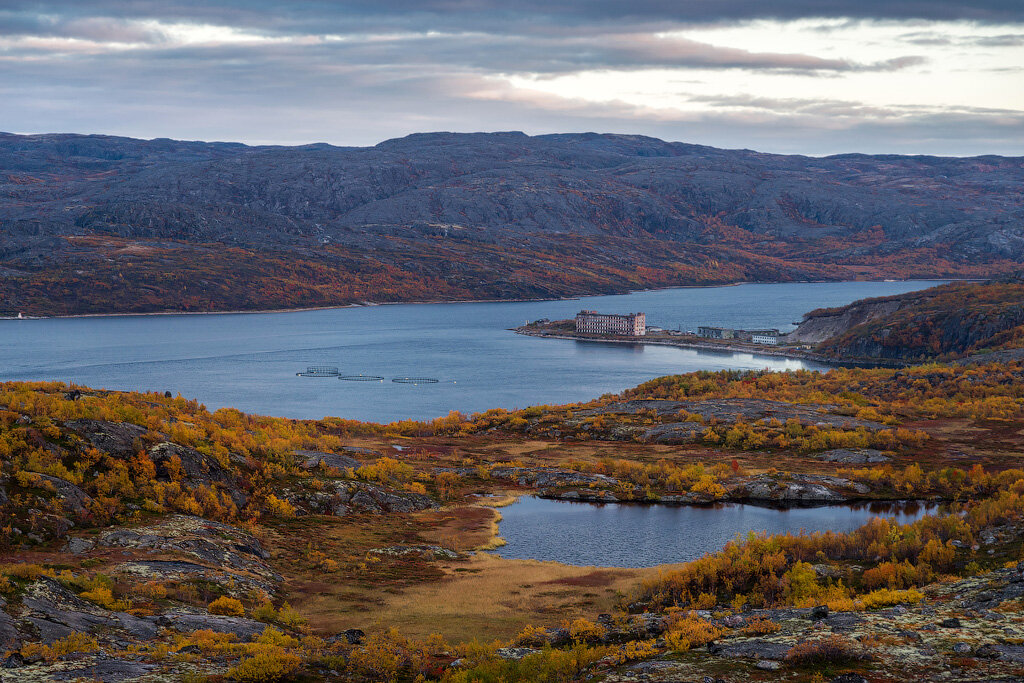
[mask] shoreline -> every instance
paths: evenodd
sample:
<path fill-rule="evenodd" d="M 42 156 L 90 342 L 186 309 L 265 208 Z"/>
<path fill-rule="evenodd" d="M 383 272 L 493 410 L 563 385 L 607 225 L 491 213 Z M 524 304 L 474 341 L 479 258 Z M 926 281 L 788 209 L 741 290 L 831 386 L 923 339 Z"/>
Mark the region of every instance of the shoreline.
<path fill-rule="evenodd" d="M 548 333 L 521 327 L 509 330 L 524 336 L 596 343 L 634 344 L 664 346 L 704 351 L 716 351 L 724 353 L 747 353 L 757 356 L 773 356 L 796 360 L 811 361 L 832 367 L 847 367 L 892 368 L 906 367 L 911 364 L 906 362 L 844 360 L 827 357 L 811 351 L 775 347 L 764 345 L 718 344 L 708 341 L 704 342 L 668 339 L 647 339 L 639 337 L 618 338 L 595 338 L 564 332 L 554 332 Z"/>
<path fill-rule="evenodd" d="M 731 287 L 752 284 L 774 285 L 789 284 L 817 284 L 867 282 L 942 282 L 965 281 L 961 279 L 924 278 L 918 279 L 815 280 L 762 282 L 756 281 L 738 281 L 726 283 L 703 285 L 677 285 L 636 289 L 619 292 L 586 294 L 560 297 L 437 300 L 396 301 L 378 302 L 365 301 L 358 303 L 286 308 L 218 310 L 212 311 L 175 311 L 84 313 L 57 315 L 28 315 L 22 318 L 15 316 L 0 316 L 0 322 L 11 320 L 37 320 L 118 317 L 217 315 L 273 314 L 399 305 L 455 304 L 490 303 L 524 303 L 579 300 L 596 297 L 611 296 L 625 296 L 637 293 L 665 291 L 675 289 L 709 289 Z"/>

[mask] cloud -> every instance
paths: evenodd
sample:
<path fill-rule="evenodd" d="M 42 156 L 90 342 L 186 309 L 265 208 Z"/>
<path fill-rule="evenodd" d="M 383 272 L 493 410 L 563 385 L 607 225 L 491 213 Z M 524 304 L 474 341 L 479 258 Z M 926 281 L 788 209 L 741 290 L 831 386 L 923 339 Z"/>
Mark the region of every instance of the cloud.
<path fill-rule="evenodd" d="M 498 34 L 504 26 L 514 33 L 523 33 L 526 26 L 540 32 L 551 27 L 645 25 L 650 28 L 671 25 L 761 19 L 789 20 L 810 17 L 836 17 L 860 19 L 890 19 L 965 20 L 991 23 L 1024 21 L 1024 5 L 1018 0 L 776 0 L 632 0 L 626 3 L 619 0 L 516 0 L 346 0 L 327 2 L 292 2 L 288 0 L 88 0 L 6 0 L 7 14 L 67 17 L 109 16 L 130 19 L 154 19 L 234 26 L 288 33 L 343 33 L 404 27 L 413 30 L 480 30 Z"/>
<path fill-rule="evenodd" d="M 1024 5 L 1021 1 L 817 0 L 558 1 L 412 0 L 291 2 L 283 0 L 5 0 L 0 11 L 0 96 L 5 100 L 3 127 L 22 132 L 68 131 L 264 142 L 366 144 L 415 131 L 521 129 L 537 133 L 587 129 L 642 133 L 711 144 L 812 152 L 849 151 L 856 142 L 877 151 L 1006 151 L 1024 148 L 1018 111 L 1009 106 L 990 106 L 982 87 L 962 89 L 964 103 L 907 104 L 905 90 L 928 71 L 936 81 L 932 91 L 953 98 L 960 91 L 946 84 L 950 64 L 941 62 L 945 46 L 1009 56 L 986 67 L 1011 81 L 1024 27 Z M 631 79 L 647 79 L 644 92 L 566 94 L 552 91 L 551 83 L 588 73 L 600 91 L 602 74 L 628 92 Z M 794 32 L 794 41 L 761 40 L 762 35 L 782 29 Z M 655 71 L 663 79 L 661 91 L 649 83 Z M 832 97 L 807 93 L 829 88 Z"/>

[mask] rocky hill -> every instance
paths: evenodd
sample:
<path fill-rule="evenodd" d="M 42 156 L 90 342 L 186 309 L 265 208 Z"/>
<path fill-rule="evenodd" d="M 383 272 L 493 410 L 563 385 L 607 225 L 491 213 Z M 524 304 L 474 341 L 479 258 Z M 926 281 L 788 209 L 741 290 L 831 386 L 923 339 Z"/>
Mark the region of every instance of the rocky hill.
<path fill-rule="evenodd" d="M 285 147 L 72 135 L 0 136 L 0 291 L 7 309 L 39 313 L 260 308 L 424 299 L 544 297 L 619 291 L 640 287 L 753 280 L 824 279 L 889 276 L 991 275 L 1024 264 L 1024 236 L 1022 232 L 1024 159 L 997 157 L 956 158 L 846 155 L 818 158 L 718 149 L 636 136 L 585 134 L 530 136 L 519 133 L 467 134 L 416 134 L 363 149 L 316 145 Z"/>
<path fill-rule="evenodd" d="M 437 683 L 608 681 L 827 681 L 837 683 L 946 680 L 956 670 L 964 681 L 1016 681 L 1024 661 L 1024 562 L 1024 471 L 1018 470 L 1024 417 L 1024 363 L 927 366 L 902 370 L 835 369 L 829 372 L 705 372 L 665 377 L 582 405 L 540 407 L 377 426 L 335 418 L 299 421 L 218 410 L 170 394 L 102 391 L 56 383 L 0 383 L 0 676 L 1 680 L 223 683 L 429 681 Z M 912 523 L 877 517 L 851 532 L 739 535 L 720 550 L 689 562 L 645 569 L 578 567 L 473 552 L 497 546 L 498 509 L 521 494 L 594 501 L 689 505 L 734 500 L 773 505 L 818 505 L 847 501 L 943 503 Z M 647 431 L 660 426 L 688 436 L 667 442 Z M 565 543 L 596 542 L 570 535 Z"/>
<path fill-rule="evenodd" d="M 945 359 L 996 352 L 1011 352 L 1024 347 L 1024 285 L 1018 277 L 983 283 L 956 283 L 894 296 L 861 300 L 842 307 L 817 310 L 807 314 L 788 339 L 818 344 L 818 349 L 829 356 L 850 359 L 885 359 L 902 360 Z"/>

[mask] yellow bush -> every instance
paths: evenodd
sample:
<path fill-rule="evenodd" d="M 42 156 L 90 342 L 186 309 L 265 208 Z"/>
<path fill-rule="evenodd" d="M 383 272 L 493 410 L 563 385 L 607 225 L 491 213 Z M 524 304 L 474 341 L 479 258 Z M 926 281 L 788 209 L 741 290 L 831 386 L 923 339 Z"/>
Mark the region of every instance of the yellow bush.
<path fill-rule="evenodd" d="M 701 592 L 692 602 L 692 608 L 699 610 L 707 610 L 713 608 L 717 605 L 717 599 L 715 595 Z"/>
<path fill-rule="evenodd" d="M 541 645 L 547 640 L 547 632 L 545 628 L 527 625 L 515 636 L 514 643 L 521 645 L 532 645 L 536 646 Z"/>
<path fill-rule="evenodd" d="M 777 623 L 765 617 L 759 616 L 754 616 L 747 620 L 747 622 L 740 630 L 741 634 L 745 636 L 767 635 L 775 633 L 781 630 L 781 626 Z"/>
<path fill-rule="evenodd" d="M 21 563 L 16 564 L 11 564 L 0 566 L 0 573 L 10 577 L 15 578 L 33 581 L 43 576 L 48 576 L 53 577 L 54 573 L 52 569 L 47 569 L 37 564 Z"/>
<path fill-rule="evenodd" d="M 103 585 L 97 585 L 90 590 L 80 593 L 80 597 L 84 598 L 107 609 L 117 611 L 125 611 L 130 608 L 130 601 L 116 600 L 113 595 L 111 589 Z"/>
<path fill-rule="evenodd" d="M 674 650 L 683 651 L 707 644 L 721 637 L 724 631 L 705 619 L 694 617 L 685 617 L 671 622 L 669 628 L 665 636 L 667 645 Z"/>
<path fill-rule="evenodd" d="M 242 603 L 237 599 L 225 596 L 221 596 L 208 604 L 208 611 L 213 614 L 228 616 L 244 616 L 244 609 Z"/>
<path fill-rule="evenodd" d="M 291 636 L 286 635 L 279 630 L 271 626 L 267 626 L 259 637 L 256 642 L 260 644 L 289 648 L 294 648 L 300 645 L 299 640 Z"/>
<path fill-rule="evenodd" d="M 175 649 L 178 650 L 191 645 L 198 647 L 203 654 L 220 654 L 234 651 L 238 646 L 233 643 L 238 637 L 233 633 L 219 633 L 206 628 L 186 634 L 175 636 Z"/>
<path fill-rule="evenodd" d="M 883 588 L 864 595 L 861 599 L 865 609 L 871 609 L 890 606 L 903 603 L 916 603 L 923 599 L 924 595 L 920 591 L 915 589 L 901 590 L 894 590 Z"/>
<path fill-rule="evenodd" d="M 159 600 L 167 597 L 168 592 L 165 586 L 154 581 L 150 581 L 135 587 L 136 594 L 154 600 Z"/>
<path fill-rule="evenodd" d="M 288 628 L 296 628 L 306 623 L 307 620 L 300 615 L 297 611 L 292 608 L 288 602 L 285 602 L 278 611 L 277 616 L 277 621 Z"/>
<path fill-rule="evenodd" d="M 291 503 L 286 500 L 281 499 L 270 493 L 266 499 L 266 506 L 268 511 L 272 514 L 279 517 L 290 518 L 295 516 L 296 509 Z"/>
<path fill-rule="evenodd" d="M 62 639 L 56 640 L 49 646 L 38 643 L 24 643 L 20 649 L 22 656 L 29 658 L 41 658 L 47 661 L 53 661 L 61 657 L 72 654 L 94 652 L 100 648 L 96 639 L 84 633 L 76 632 Z"/>
<path fill-rule="evenodd" d="M 571 622 L 568 627 L 571 638 L 576 642 L 584 642 L 600 640 L 605 635 L 605 631 L 604 627 L 581 617 Z"/>
<path fill-rule="evenodd" d="M 301 665 L 301 659 L 297 655 L 287 652 L 283 648 L 271 645 L 260 645 L 255 653 L 227 671 L 227 676 L 234 680 L 249 683 L 270 683 L 281 680 L 295 673 Z"/>
<path fill-rule="evenodd" d="M 266 622 L 274 621 L 277 616 L 277 612 L 272 603 L 267 599 L 251 609 L 251 617 L 257 621 Z"/>
<path fill-rule="evenodd" d="M 654 644 L 654 640 L 643 640 L 641 641 L 631 641 L 623 646 L 613 655 L 616 663 L 619 664 L 647 658 L 657 654 L 658 651 Z"/>

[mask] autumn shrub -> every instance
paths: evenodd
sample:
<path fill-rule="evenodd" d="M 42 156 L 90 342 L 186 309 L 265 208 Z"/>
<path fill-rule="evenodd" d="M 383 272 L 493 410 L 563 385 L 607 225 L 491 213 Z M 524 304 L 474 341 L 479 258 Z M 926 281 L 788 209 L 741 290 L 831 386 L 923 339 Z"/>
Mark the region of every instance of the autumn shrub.
<path fill-rule="evenodd" d="M 295 507 L 291 503 L 270 493 L 265 500 L 265 507 L 270 514 L 277 517 L 288 518 L 294 517 L 296 512 Z"/>
<path fill-rule="evenodd" d="M 654 640 L 638 640 L 631 641 L 623 645 L 611 656 L 616 664 L 620 664 L 652 657 L 659 652 Z"/>
<path fill-rule="evenodd" d="M 271 622 L 277 620 L 277 611 L 269 600 L 265 600 L 253 607 L 250 614 L 251 618 L 258 621 L 265 622 Z"/>
<path fill-rule="evenodd" d="M 757 636 L 773 634 L 781 630 L 781 626 L 777 623 L 766 617 L 762 616 L 755 616 L 746 620 L 746 623 L 740 628 L 740 633 L 745 636 Z"/>
<path fill-rule="evenodd" d="M 99 649 L 98 641 L 93 637 L 81 632 L 75 632 L 48 645 L 40 643 L 24 643 L 20 651 L 23 657 L 30 659 L 38 658 L 48 661 L 52 661 L 73 654 L 94 652 Z"/>
<path fill-rule="evenodd" d="M 605 636 L 606 630 L 602 625 L 594 623 L 582 617 L 574 620 L 566 626 L 573 641 L 579 643 L 586 643 L 599 641 Z"/>
<path fill-rule="evenodd" d="M 544 628 L 527 625 L 515 636 L 514 641 L 517 645 L 522 645 L 527 646 L 538 647 L 547 642 L 547 630 Z"/>
<path fill-rule="evenodd" d="M 211 614 L 240 617 L 244 615 L 245 611 L 243 605 L 238 599 L 226 596 L 222 596 L 209 603 L 208 610 Z"/>
<path fill-rule="evenodd" d="M 276 621 L 282 625 L 291 629 L 295 629 L 307 623 L 307 620 L 298 613 L 288 602 L 284 602 L 277 612 Z"/>
<path fill-rule="evenodd" d="M 112 611 L 126 611 L 131 607 L 130 601 L 122 600 L 117 600 L 113 595 L 111 588 L 104 585 L 97 585 L 89 590 L 79 593 L 81 597 Z"/>
<path fill-rule="evenodd" d="M 154 581 L 150 581 L 139 585 L 134 588 L 134 592 L 139 596 L 153 600 L 160 600 L 166 598 L 168 594 L 167 588 L 163 585 Z"/>
<path fill-rule="evenodd" d="M 43 576 L 47 576 L 54 577 L 54 570 L 45 568 L 37 564 L 25 563 L 17 563 L 0 566 L 0 573 L 12 578 L 34 581 Z"/>
<path fill-rule="evenodd" d="M 866 654 L 862 648 L 853 641 L 841 635 L 832 635 L 823 638 L 808 640 L 797 643 L 786 652 L 785 661 L 797 666 L 836 665 L 867 658 Z"/>
<path fill-rule="evenodd" d="M 227 671 L 228 678 L 245 683 L 271 683 L 285 679 L 296 673 L 301 666 L 301 659 L 298 655 L 291 653 L 280 647 L 273 645 L 261 644 L 253 648 L 254 652 Z"/>
<path fill-rule="evenodd" d="M 900 604 L 912 604 L 920 602 L 924 597 L 923 593 L 916 589 L 900 590 L 892 590 L 887 588 L 883 588 L 867 593 L 859 598 L 865 609 L 873 609 Z"/>
<path fill-rule="evenodd" d="M 666 643 L 672 650 L 683 651 L 708 644 L 721 637 L 724 633 L 723 629 L 715 626 L 709 621 L 700 617 L 686 616 L 670 620 L 669 626 L 665 636 Z"/>

